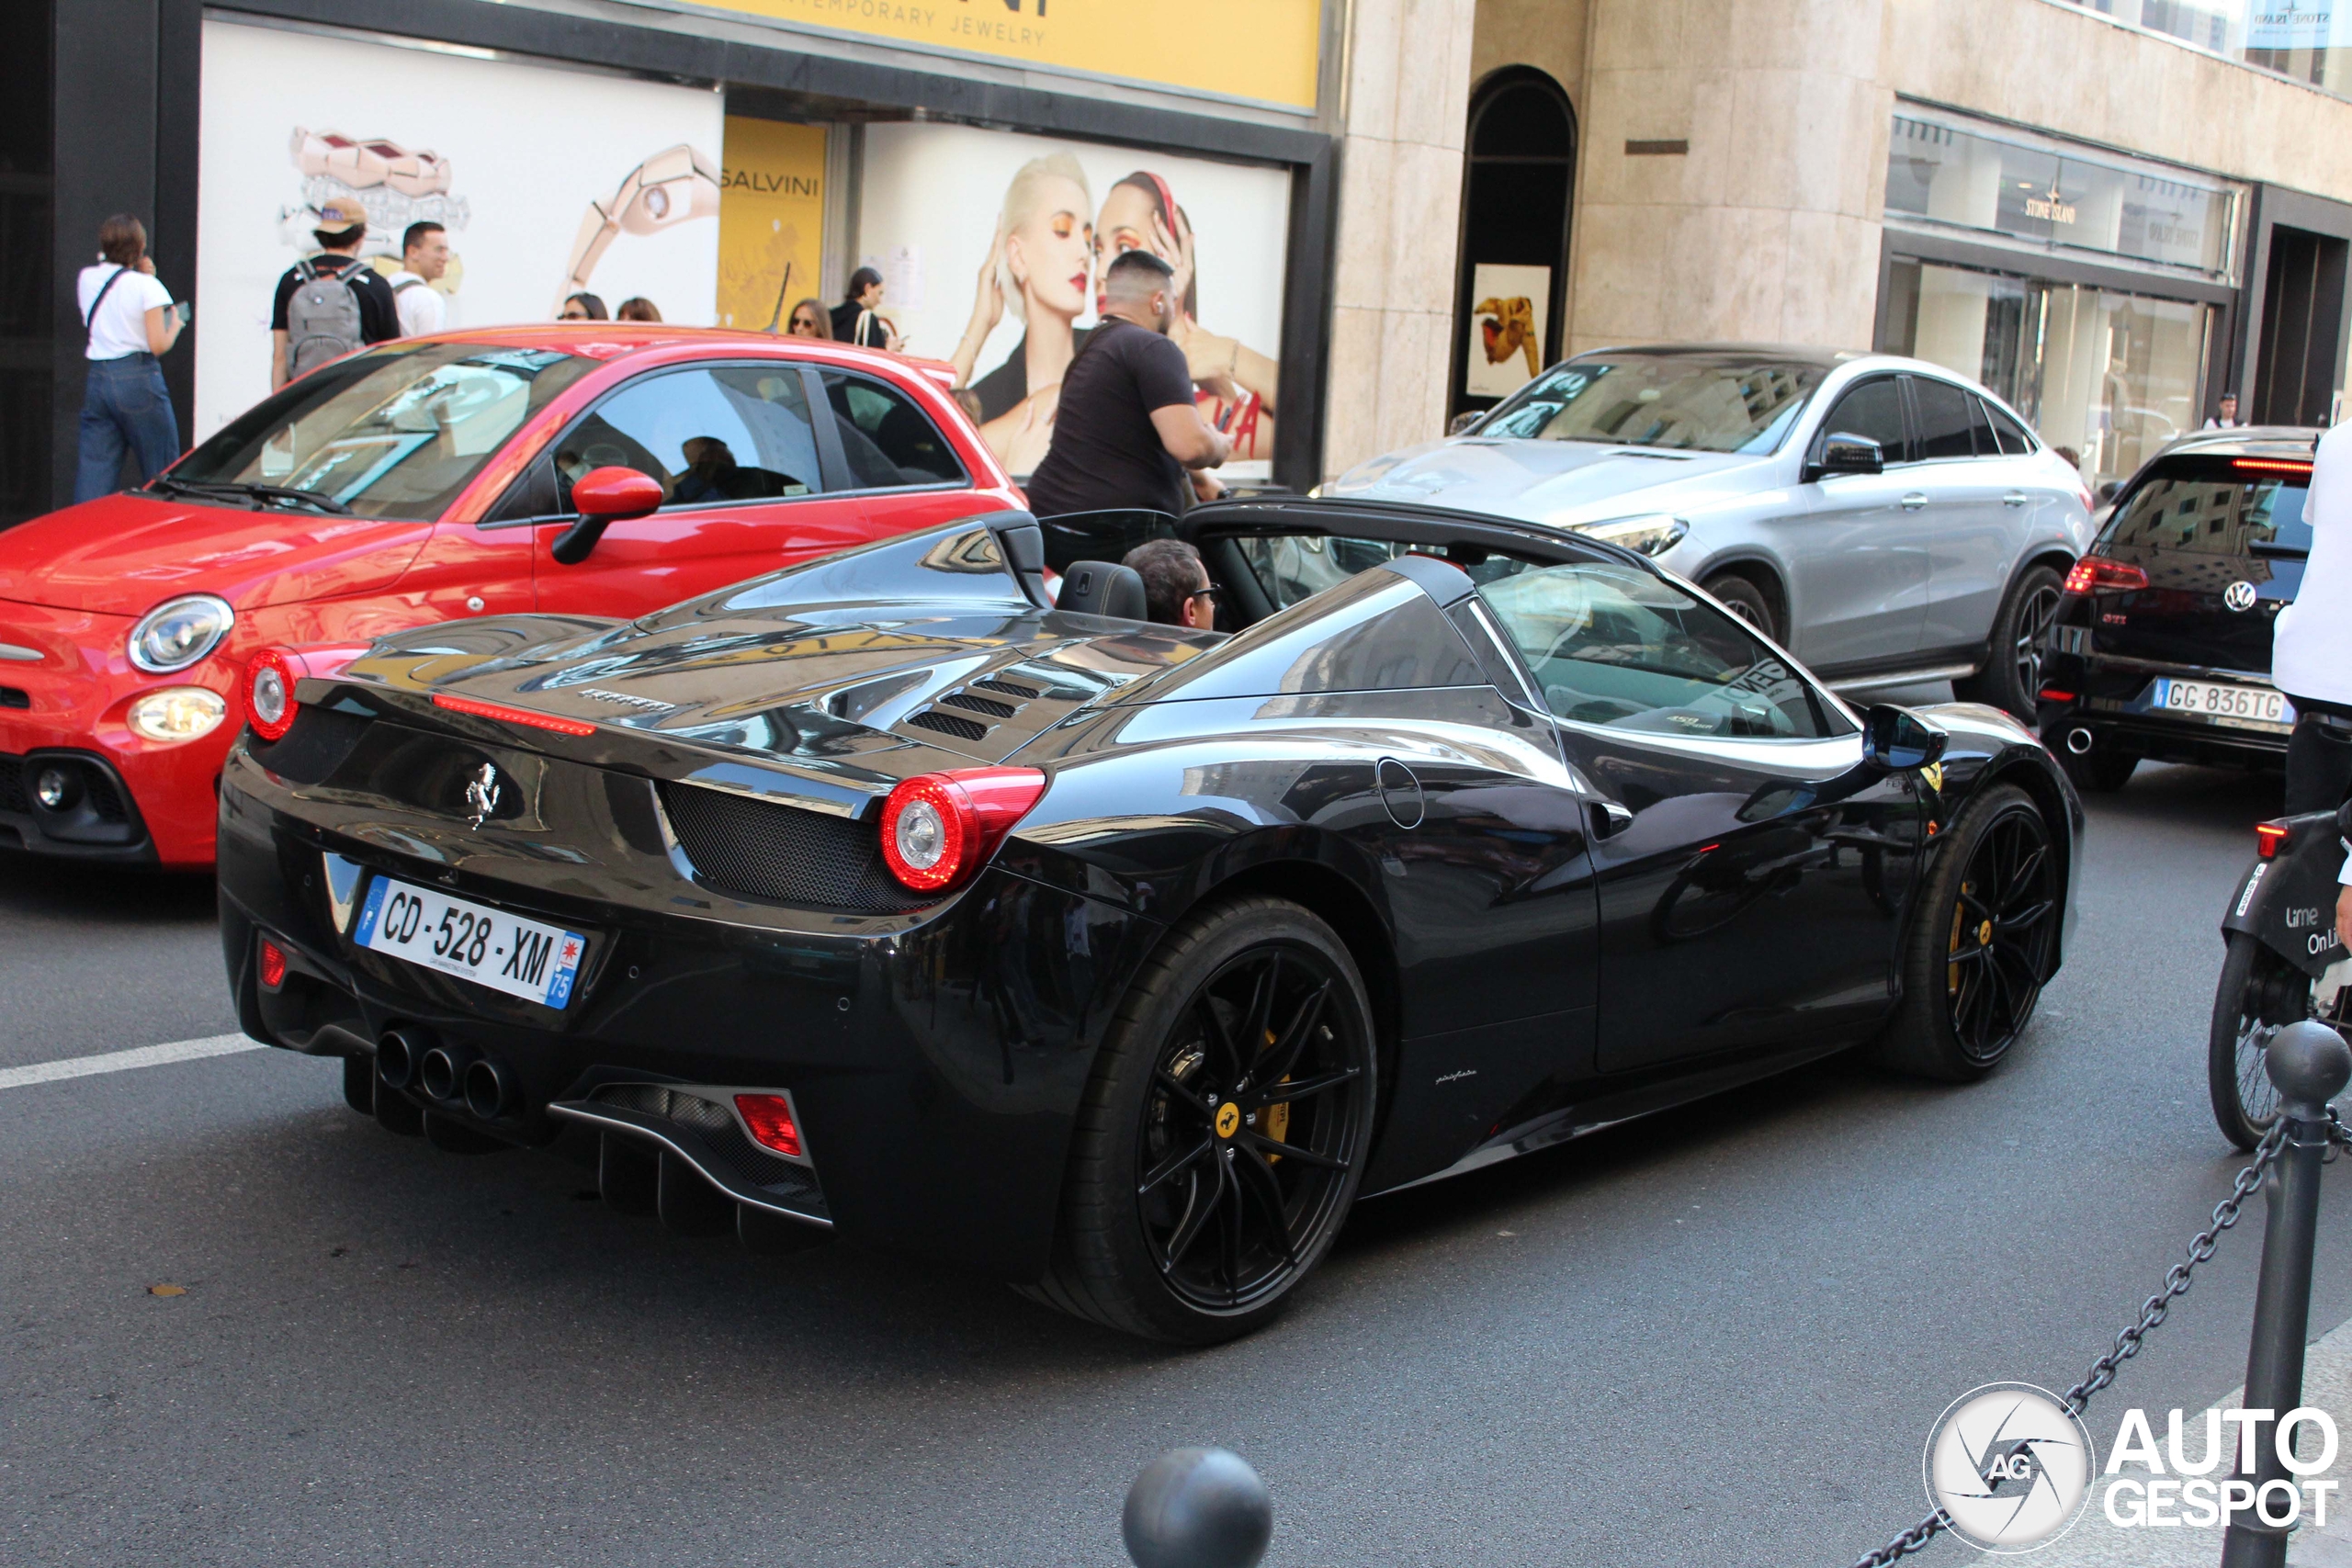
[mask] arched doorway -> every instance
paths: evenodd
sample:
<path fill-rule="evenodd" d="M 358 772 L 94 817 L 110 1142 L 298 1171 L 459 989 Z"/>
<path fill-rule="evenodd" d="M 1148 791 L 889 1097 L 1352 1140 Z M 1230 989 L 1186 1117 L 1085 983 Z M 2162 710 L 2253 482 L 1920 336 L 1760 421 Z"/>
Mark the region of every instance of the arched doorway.
<path fill-rule="evenodd" d="M 1566 93 L 1554 78 L 1532 67 L 1511 66 L 1490 74 L 1474 91 L 1469 113 L 1449 416 L 1488 408 L 1560 355 L 1576 139 L 1574 113 Z"/>

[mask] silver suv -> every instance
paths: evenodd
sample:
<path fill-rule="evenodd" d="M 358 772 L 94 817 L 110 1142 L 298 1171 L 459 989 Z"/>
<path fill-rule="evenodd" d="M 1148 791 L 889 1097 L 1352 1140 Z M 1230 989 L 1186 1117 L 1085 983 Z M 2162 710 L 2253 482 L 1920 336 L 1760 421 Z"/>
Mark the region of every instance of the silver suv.
<path fill-rule="evenodd" d="M 1961 696 L 2033 714 L 2043 635 L 2059 608 L 2064 573 L 2088 547 L 2090 497 L 2075 469 L 2040 441 L 1999 398 L 1935 365 L 1894 356 L 1778 346 L 1712 344 L 1608 349 L 1579 355 L 1544 372 L 1456 436 L 1368 461 L 1324 488 L 1331 495 L 1411 501 L 1526 520 L 1618 541 L 1702 587 L 1843 691 L 1951 678 Z"/>

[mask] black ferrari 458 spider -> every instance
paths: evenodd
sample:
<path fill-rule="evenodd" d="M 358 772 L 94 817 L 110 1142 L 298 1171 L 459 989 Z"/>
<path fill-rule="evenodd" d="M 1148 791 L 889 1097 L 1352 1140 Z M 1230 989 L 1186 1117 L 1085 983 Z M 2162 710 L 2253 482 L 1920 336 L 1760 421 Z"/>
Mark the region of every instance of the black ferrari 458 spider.
<path fill-rule="evenodd" d="M 1102 562 L 1072 567 L 1049 604 L 1038 524 L 1018 513 L 982 517 L 796 568 L 631 622 L 503 616 L 402 632 L 332 680 L 269 674 L 221 782 L 220 889 L 226 961 L 245 1028 L 288 1049 L 344 1056 L 352 1106 L 452 1150 L 593 1138 L 608 1199 L 778 1248 L 834 1233 L 997 1271 L 1044 1302 L 1136 1334 L 1201 1343 L 1253 1328 L 1316 1267 L 1358 1198 L 1483 1166 L 1865 1043 L 1905 1069 L 1970 1080 L 2007 1053 L 2062 956 L 2081 831 L 2079 802 L 2031 734 L 1987 707 L 1852 710 L 1746 625 L 1634 553 L 1510 523 L 1406 506 L 1295 500 L 1216 504 L 1191 514 L 1229 633 L 1150 625 L 1133 573 Z"/>

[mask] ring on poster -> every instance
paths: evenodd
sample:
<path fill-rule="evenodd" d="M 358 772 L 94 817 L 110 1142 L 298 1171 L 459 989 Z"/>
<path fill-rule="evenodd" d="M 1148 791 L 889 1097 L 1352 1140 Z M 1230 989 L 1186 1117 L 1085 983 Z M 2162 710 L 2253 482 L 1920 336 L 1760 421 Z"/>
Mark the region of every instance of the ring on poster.
<path fill-rule="evenodd" d="M 610 202 L 591 200 L 572 249 L 568 276 L 549 311 L 556 315 L 571 295 L 588 289 L 593 273 L 607 249 L 622 232 L 644 236 L 696 218 L 716 218 L 719 210 L 720 186 L 718 170 L 693 147 L 682 144 L 655 154 L 627 174 Z"/>
<path fill-rule="evenodd" d="M 1550 267 L 1482 264 L 1474 266 L 1470 320 L 1463 388 L 1467 396 L 1505 397 L 1541 372 L 1547 321 L 1551 279 Z"/>
<path fill-rule="evenodd" d="M 1184 350 L 1203 415 L 1234 439 L 1234 457 L 1220 473 L 1232 479 L 1270 474 L 1280 395 L 1277 352 L 1289 198 L 1288 173 L 957 127 L 908 124 L 867 128 L 859 250 L 882 260 L 888 314 L 911 353 L 949 358 L 959 392 L 994 453 L 1014 475 L 1032 472 L 1050 444 L 1061 378 L 1100 317 L 1103 269 L 1122 252 L 1145 248 L 1170 263 L 1181 308 L 1169 335 Z M 919 292 L 889 275 L 892 257 L 923 268 Z"/>

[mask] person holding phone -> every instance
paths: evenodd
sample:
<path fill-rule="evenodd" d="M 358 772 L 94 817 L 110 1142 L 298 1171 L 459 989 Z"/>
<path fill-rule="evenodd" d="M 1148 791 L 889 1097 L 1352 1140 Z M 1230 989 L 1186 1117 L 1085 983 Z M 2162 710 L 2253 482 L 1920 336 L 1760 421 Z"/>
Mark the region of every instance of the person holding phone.
<path fill-rule="evenodd" d="M 146 253 L 146 231 L 135 215 L 117 214 L 103 221 L 98 231 L 100 260 L 79 274 L 77 298 L 87 333 L 85 391 L 80 423 L 75 502 L 117 491 L 126 453 L 141 485 L 175 461 L 180 450 L 175 415 L 160 368 L 159 356 L 173 348 L 190 316 L 187 306 L 175 304 Z"/>

